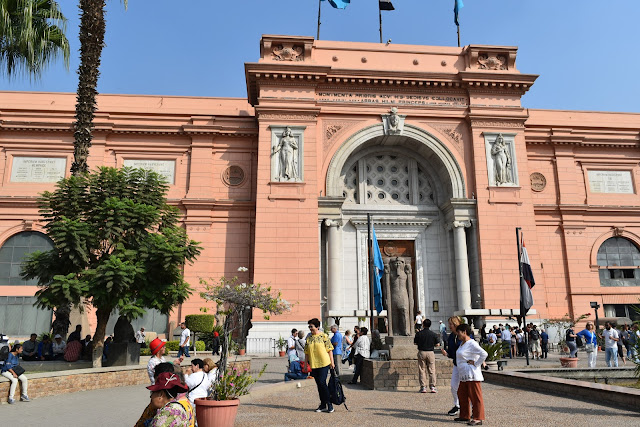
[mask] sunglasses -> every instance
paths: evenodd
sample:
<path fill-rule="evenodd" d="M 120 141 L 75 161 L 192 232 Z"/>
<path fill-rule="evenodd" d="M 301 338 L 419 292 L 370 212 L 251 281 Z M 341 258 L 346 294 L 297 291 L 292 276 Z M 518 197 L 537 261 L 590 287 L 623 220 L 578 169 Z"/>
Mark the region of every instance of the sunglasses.
<path fill-rule="evenodd" d="M 314 329 L 317 328 L 313 325 L 308 325 L 308 328 L 310 329 Z"/>

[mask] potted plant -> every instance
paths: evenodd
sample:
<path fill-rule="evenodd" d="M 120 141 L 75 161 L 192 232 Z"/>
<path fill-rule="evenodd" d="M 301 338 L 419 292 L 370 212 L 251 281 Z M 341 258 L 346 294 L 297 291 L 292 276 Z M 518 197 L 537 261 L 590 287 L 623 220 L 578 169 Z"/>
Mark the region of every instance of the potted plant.
<path fill-rule="evenodd" d="M 496 368 L 499 360 L 503 357 L 501 356 L 508 354 L 509 349 L 502 344 L 497 342 L 490 344 L 488 343 L 479 345 L 486 351 L 488 355 L 485 361 L 487 367 L 492 367 Z"/>
<path fill-rule="evenodd" d="M 570 318 L 568 312 L 565 316 L 559 319 L 550 319 L 544 323 L 545 327 L 555 327 L 560 337 L 558 345 L 564 355 L 559 358 L 562 367 L 567 368 L 576 368 L 579 360 L 577 357 L 569 357 L 570 349 L 566 341 L 566 334 L 569 329 L 574 327 L 577 323 L 590 316 L 592 313 L 586 313 L 581 315 L 574 321 Z"/>
<path fill-rule="evenodd" d="M 238 346 L 238 355 L 245 355 L 246 350 L 245 345 L 246 344 L 240 343 Z"/>
<path fill-rule="evenodd" d="M 232 313 L 252 312 L 254 308 L 262 310 L 264 318 L 268 320 L 271 315 L 281 314 L 290 310 L 290 304 L 281 298 L 281 293 L 272 294 L 271 287 L 259 284 L 243 283 L 237 276 L 231 279 L 223 277 L 216 283 L 210 284 L 204 280 L 200 280 L 206 290 L 200 294 L 204 300 L 216 302 L 218 315 L 224 316 L 221 338 L 222 351 L 218 365 L 218 374 L 210 387 L 208 397 L 196 399 L 196 417 L 199 427 L 208 427 L 212 426 L 221 427 L 233 427 L 239 404 L 239 397 L 248 394 L 251 387 L 266 369 L 266 364 L 257 376 L 252 378 L 247 369 L 240 370 L 235 367 L 230 369 L 227 364 L 231 343 L 237 344 L 231 338 L 234 331 L 239 330 L 240 342 L 244 343 L 244 319 L 234 324 Z M 246 273 L 249 269 L 241 267 L 237 270 L 242 273 Z"/>
<path fill-rule="evenodd" d="M 281 335 L 277 341 L 276 340 L 276 345 L 279 350 L 279 355 L 280 357 L 284 357 L 286 353 L 285 349 L 286 349 L 287 344 L 287 340 L 285 340 Z"/>

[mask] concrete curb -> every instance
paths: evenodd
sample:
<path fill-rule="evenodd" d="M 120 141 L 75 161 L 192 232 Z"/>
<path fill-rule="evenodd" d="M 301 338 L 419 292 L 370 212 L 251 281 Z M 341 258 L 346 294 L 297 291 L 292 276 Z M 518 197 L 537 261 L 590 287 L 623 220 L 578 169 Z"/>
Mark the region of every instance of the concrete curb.
<path fill-rule="evenodd" d="M 523 388 L 539 392 L 546 392 L 566 397 L 588 401 L 600 404 L 610 404 L 617 407 L 640 412 L 640 390 L 626 387 L 586 382 L 577 380 L 545 376 L 543 371 L 538 373 L 534 370 L 520 371 L 487 371 L 483 372 L 486 382 L 516 388 Z"/>

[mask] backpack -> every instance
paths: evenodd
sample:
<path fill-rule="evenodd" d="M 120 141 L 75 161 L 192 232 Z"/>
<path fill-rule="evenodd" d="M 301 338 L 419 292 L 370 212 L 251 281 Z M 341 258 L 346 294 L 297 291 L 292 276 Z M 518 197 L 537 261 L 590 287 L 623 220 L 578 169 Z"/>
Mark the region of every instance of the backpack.
<path fill-rule="evenodd" d="M 584 338 L 580 335 L 576 335 L 576 343 L 577 347 L 583 347 L 585 343 L 584 340 Z"/>
<path fill-rule="evenodd" d="M 349 410 L 345 402 L 346 398 L 344 395 L 342 386 L 340 380 L 336 374 L 335 375 L 335 370 L 331 369 L 331 376 L 328 385 L 330 396 L 330 401 L 332 404 L 339 405 L 344 404 L 346 409 Z"/>
<path fill-rule="evenodd" d="M 3 365 L 5 360 L 7 360 L 9 352 L 9 348 L 8 346 L 4 346 L 0 348 L 0 365 Z"/>
<path fill-rule="evenodd" d="M 534 329 L 532 331 L 531 329 L 530 335 L 532 340 L 538 340 L 540 337 L 540 335 L 538 331 Z"/>
<path fill-rule="evenodd" d="M 306 374 L 310 374 L 311 373 L 311 369 L 309 364 L 305 361 L 300 361 L 301 369 L 302 372 Z"/>

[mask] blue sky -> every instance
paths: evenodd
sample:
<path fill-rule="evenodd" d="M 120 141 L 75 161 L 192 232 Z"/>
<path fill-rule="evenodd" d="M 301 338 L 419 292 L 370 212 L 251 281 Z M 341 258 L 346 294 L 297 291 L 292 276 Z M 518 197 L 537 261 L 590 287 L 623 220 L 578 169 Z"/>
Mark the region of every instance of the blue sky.
<path fill-rule="evenodd" d="M 130 0 L 127 12 L 120 1 L 108 0 L 106 47 L 103 53 L 99 92 L 108 93 L 246 97 L 244 63 L 257 61 L 261 34 L 316 35 L 318 0 L 253 0 L 233 1 L 211 0 Z M 639 112 L 640 84 L 640 56 L 637 51 L 640 32 L 640 1 L 602 0 L 466 0 L 460 16 L 462 44 L 514 45 L 519 47 L 517 66 L 520 72 L 541 75 L 523 101 L 525 107 L 559 109 Z M 453 23 L 453 0 L 392 0 L 397 10 L 383 13 L 384 38 L 399 44 L 456 45 L 456 29 Z M 379 42 L 377 0 L 354 0 L 346 10 L 336 10 L 323 1 L 321 39 L 372 42 Z M 67 30 L 72 50 L 70 70 L 66 71 L 61 63 L 51 66 L 37 83 L 27 78 L 0 79 L 0 90 L 21 90 L 75 92 L 77 84 L 78 48 L 78 0 L 61 0 L 60 5 L 69 20 Z"/>

